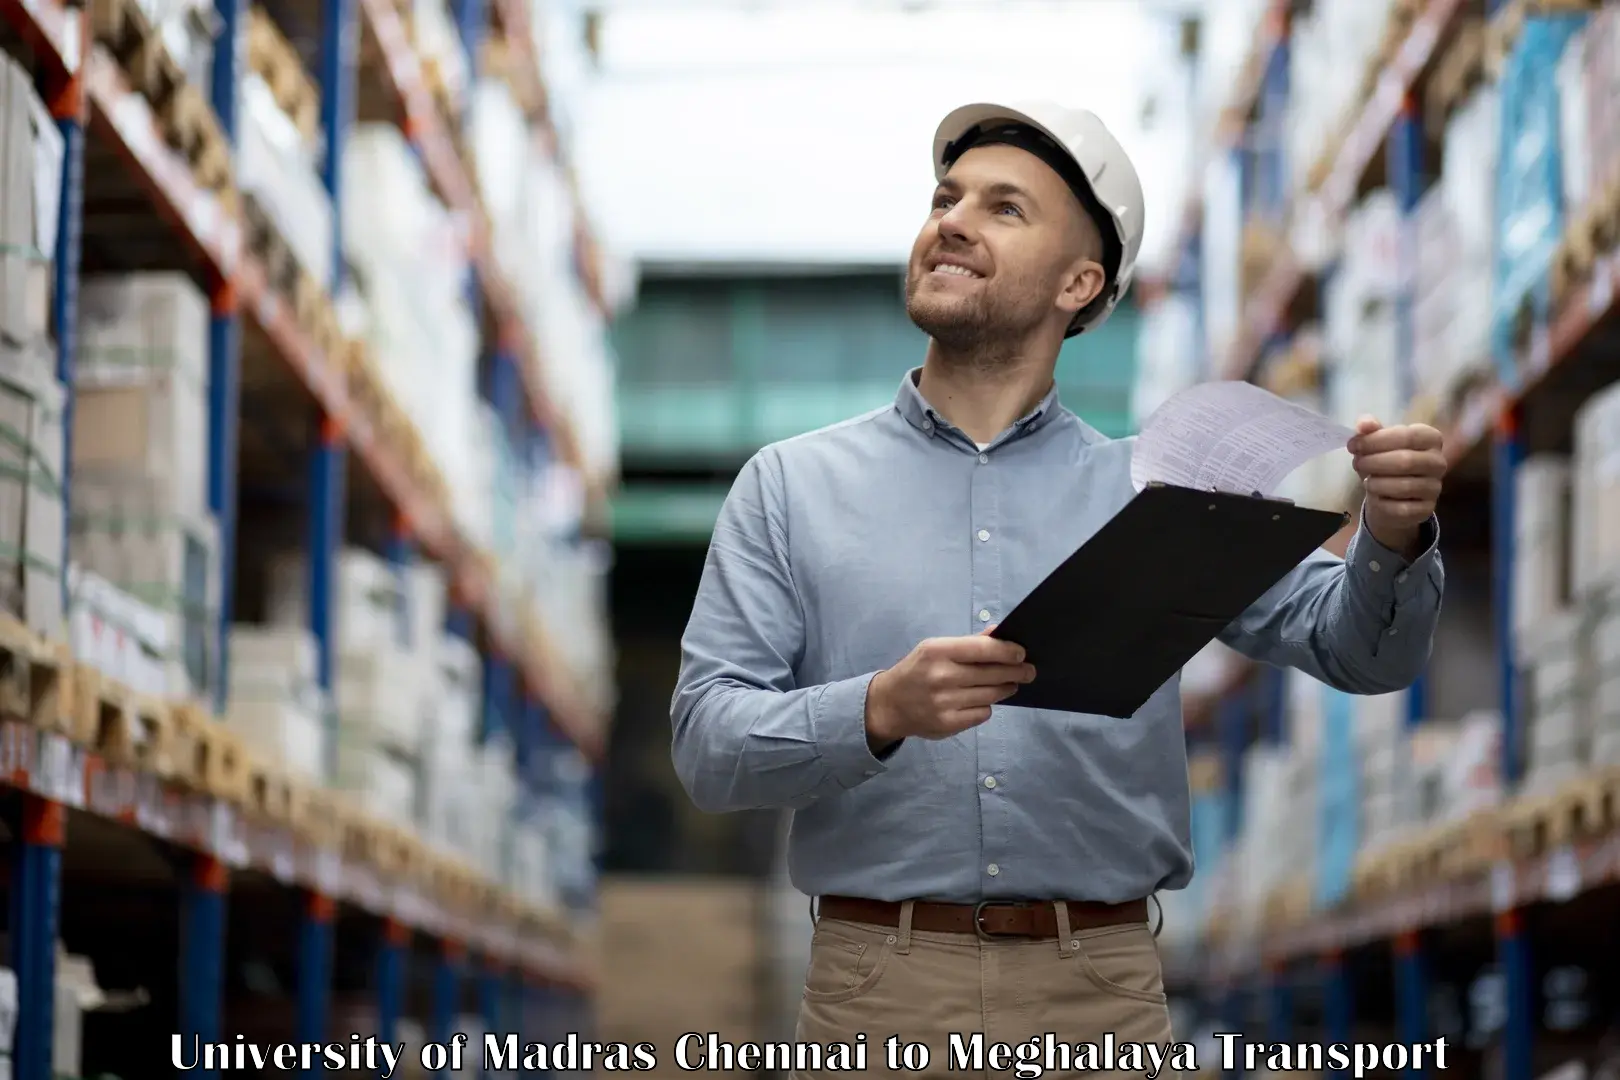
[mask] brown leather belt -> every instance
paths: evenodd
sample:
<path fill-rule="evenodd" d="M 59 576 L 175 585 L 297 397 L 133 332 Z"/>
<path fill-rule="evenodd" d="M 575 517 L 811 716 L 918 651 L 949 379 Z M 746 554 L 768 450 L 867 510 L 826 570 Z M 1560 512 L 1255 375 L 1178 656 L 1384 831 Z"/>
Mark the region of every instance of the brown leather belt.
<path fill-rule="evenodd" d="M 1053 902 L 983 902 L 976 905 L 919 901 L 913 903 L 911 927 L 915 931 L 972 934 L 987 938 L 1055 939 L 1058 933 L 1056 908 Z M 842 896 L 821 896 L 817 917 L 882 926 L 899 926 L 901 903 Z M 1068 901 L 1070 930 L 1075 931 L 1149 921 L 1147 900 L 1143 899 L 1117 904 Z"/>

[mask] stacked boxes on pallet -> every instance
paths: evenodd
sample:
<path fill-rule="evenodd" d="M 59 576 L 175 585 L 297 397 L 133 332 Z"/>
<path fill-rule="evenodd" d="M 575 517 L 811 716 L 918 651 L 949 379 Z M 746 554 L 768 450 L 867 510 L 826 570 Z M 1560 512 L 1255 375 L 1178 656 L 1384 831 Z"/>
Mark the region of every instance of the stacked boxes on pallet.
<path fill-rule="evenodd" d="M 79 352 L 75 372 L 74 470 L 71 533 L 74 557 L 83 567 L 160 612 L 168 625 L 169 693 L 203 699 L 213 692 L 217 674 L 215 635 L 220 602 L 217 523 L 209 510 L 206 484 L 208 304 L 194 282 L 179 273 L 150 273 L 85 279 L 80 288 Z"/>
<path fill-rule="evenodd" d="M 1586 639 L 1585 653 L 1590 681 L 1588 695 L 1593 731 L 1591 753 L 1594 762 L 1603 766 L 1620 765 L 1620 388 L 1619 384 L 1597 394 L 1584 405 L 1575 418 L 1571 568 L 1572 590 Z"/>
<path fill-rule="evenodd" d="M 251 751 L 264 760 L 279 764 L 295 779 L 317 785 L 328 783 L 331 772 L 331 748 L 328 733 L 328 701 L 319 684 L 316 643 L 312 634 L 302 628 L 239 624 L 232 627 L 229 644 L 229 676 L 226 721 Z"/>
<path fill-rule="evenodd" d="M 1513 597 L 1515 649 L 1520 667 L 1527 673 L 1527 785 L 1534 791 L 1556 786 L 1580 771 L 1586 761 L 1590 732 L 1579 616 L 1569 605 L 1569 508 L 1571 468 L 1567 457 L 1549 454 L 1532 457 L 1522 464 L 1516 477 L 1515 574 Z"/>
<path fill-rule="evenodd" d="M 414 820 L 423 729 L 431 691 L 431 664 L 407 644 L 407 594 L 395 569 L 371 553 L 349 548 L 339 555 L 333 600 L 334 702 L 337 719 L 330 782 L 336 789 L 352 793 L 364 809 L 401 826 Z M 307 627 L 306 561 L 299 555 L 279 559 L 271 570 L 269 616 L 273 626 L 289 629 Z"/>
<path fill-rule="evenodd" d="M 213 4 L 205 0 L 138 0 L 138 5 L 162 41 L 166 50 L 185 75 L 187 84 L 205 89 L 210 85 L 215 42 L 219 29 L 220 21 Z"/>
<path fill-rule="evenodd" d="M 239 190 L 274 227 L 299 264 L 317 281 L 323 284 L 331 279 L 332 248 L 332 203 L 317 172 L 318 157 L 291 116 L 282 110 L 267 84 L 257 75 L 249 75 L 243 82 L 240 110 L 241 128 L 236 173 Z"/>
<path fill-rule="evenodd" d="M 1365 848 L 1375 850 L 1398 838 L 1413 822 L 1415 815 L 1412 793 L 1412 745 L 1406 720 L 1404 696 L 1395 694 L 1363 697 L 1330 694 L 1325 708 L 1347 710 L 1352 719 L 1359 771 L 1358 786 L 1361 794 L 1360 835 Z"/>
<path fill-rule="evenodd" d="M 172 674 L 169 659 L 174 653 L 171 624 L 159 610 L 111 584 L 106 579 L 75 566 L 70 566 L 68 580 L 70 612 L 69 642 L 75 660 L 140 694 L 162 697 L 171 693 Z"/>
<path fill-rule="evenodd" d="M 375 373 L 417 430 L 450 491 L 456 523 L 479 547 L 489 547 L 485 505 L 491 490 L 468 453 L 477 433 L 475 408 L 480 329 L 463 287 L 469 273 L 463 224 L 434 195 L 422 167 L 397 126 L 367 124 L 354 129 L 346 152 L 342 199 L 343 240 L 366 311 L 362 336 L 376 357 L 387 357 Z"/>
<path fill-rule="evenodd" d="M 469 854 L 487 847 L 480 834 L 488 828 L 472 757 L 482 725 L 483 677 L 482 662 L 472 644 L 455 634 L 439 633 L 437 640 L 437 696 L 433 720 L 425 739 L 422 812 L 423 832 L 428 841 L 445 851 Z"/>
<path fill-rule="evenodd" d="M 26 622 L 36 632 L 55 641 L 64 635 L 60 574 L 64 555 L 62 489 L 65 462 L 62 425 L 63 390 L 56 377 L 56 355 L 49 331 L 49 286 L 56 232 L 56 194 L 62 167 L 63 144 L 26 71 L 0 55 L 0 608 Z"/>

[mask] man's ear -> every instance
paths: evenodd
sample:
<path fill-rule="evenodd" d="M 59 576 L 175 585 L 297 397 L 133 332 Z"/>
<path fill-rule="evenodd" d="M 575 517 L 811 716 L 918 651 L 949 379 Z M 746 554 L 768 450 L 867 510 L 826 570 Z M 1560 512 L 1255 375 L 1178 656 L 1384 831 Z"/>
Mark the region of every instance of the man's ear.
<path fill-rule="evenodd" d="M 1071 316 L 1082 310 L 1103 292 L 1106 281 L 1106 271 L 1100 263 L 1090 259 L 1080 259 L 1070 270 L 1066 276 L 1064 286 L 1057 299 L 1057 306 Z"/>

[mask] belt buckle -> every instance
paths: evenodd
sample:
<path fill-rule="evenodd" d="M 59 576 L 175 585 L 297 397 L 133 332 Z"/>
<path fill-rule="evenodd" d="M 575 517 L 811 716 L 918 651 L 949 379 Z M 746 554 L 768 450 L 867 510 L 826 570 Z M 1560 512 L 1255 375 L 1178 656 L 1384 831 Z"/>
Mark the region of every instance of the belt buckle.
<path fill-rule="evenodd" d="M 984 909 L 991 906 L 999 907 L 1028 908 L 1028 904 L 1011 901 L 993 901 L 981 900 L 974 907 L 972 918 L 975 933 L 979 939 L 987 941 L 1006 938 L 1013 938 L 1025 936 L 1015 933 L 995 933 L 985 928 L 982 917 Z"/>

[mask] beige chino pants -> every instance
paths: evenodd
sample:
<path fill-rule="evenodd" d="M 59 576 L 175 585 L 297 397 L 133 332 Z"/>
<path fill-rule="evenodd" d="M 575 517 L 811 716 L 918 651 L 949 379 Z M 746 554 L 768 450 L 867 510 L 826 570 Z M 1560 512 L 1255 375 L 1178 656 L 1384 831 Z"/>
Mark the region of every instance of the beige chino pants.
<path fill-rule="evenodd" d="M 1042 1042 L 1041 1066 L 1047 1065 L 1047 1036 L 1072 1047 L 1077 1043 L 1154 1043 L 1164 1049 L 1173 1037 L 1156 941 L 1148 923 L 1070 931 L 1067 909 L 1058 904 L 1058 939 L 981 938 L 977 935 L 912 931 L 910 903 L 903 905 L 898 926 L 881 926 L 822 918 L 816 924 L 796 1035 L 799 1042 L 848 1042 L 865 1032 L 871 1073 L 888 1072 L 884 1044 L 891 1037 L 927 1044 L 929 1062 L 921 1072 L 895 1072 L 896 1077 L 964 1077 L 974 1075 L 973 1058 L 953 1057 L 952 1036 L 957 1036 L 957 1055 L 980 1033 L 982 1045 Z M 1060 1061 L 1044 1077 L 1126 1078 L 1148 1075 L 1145 1071 L 1063 1070 Z M 994 1070 L 987 1056 L 982 1075 L 1002 1078 L 1022 1075 L 1017 1069 Z M 796 1072 L 799 1080 L 842 1077 L 844 1072 Z M 1174 1078 L 1167 1052 L 1160 1078 Z"/>

